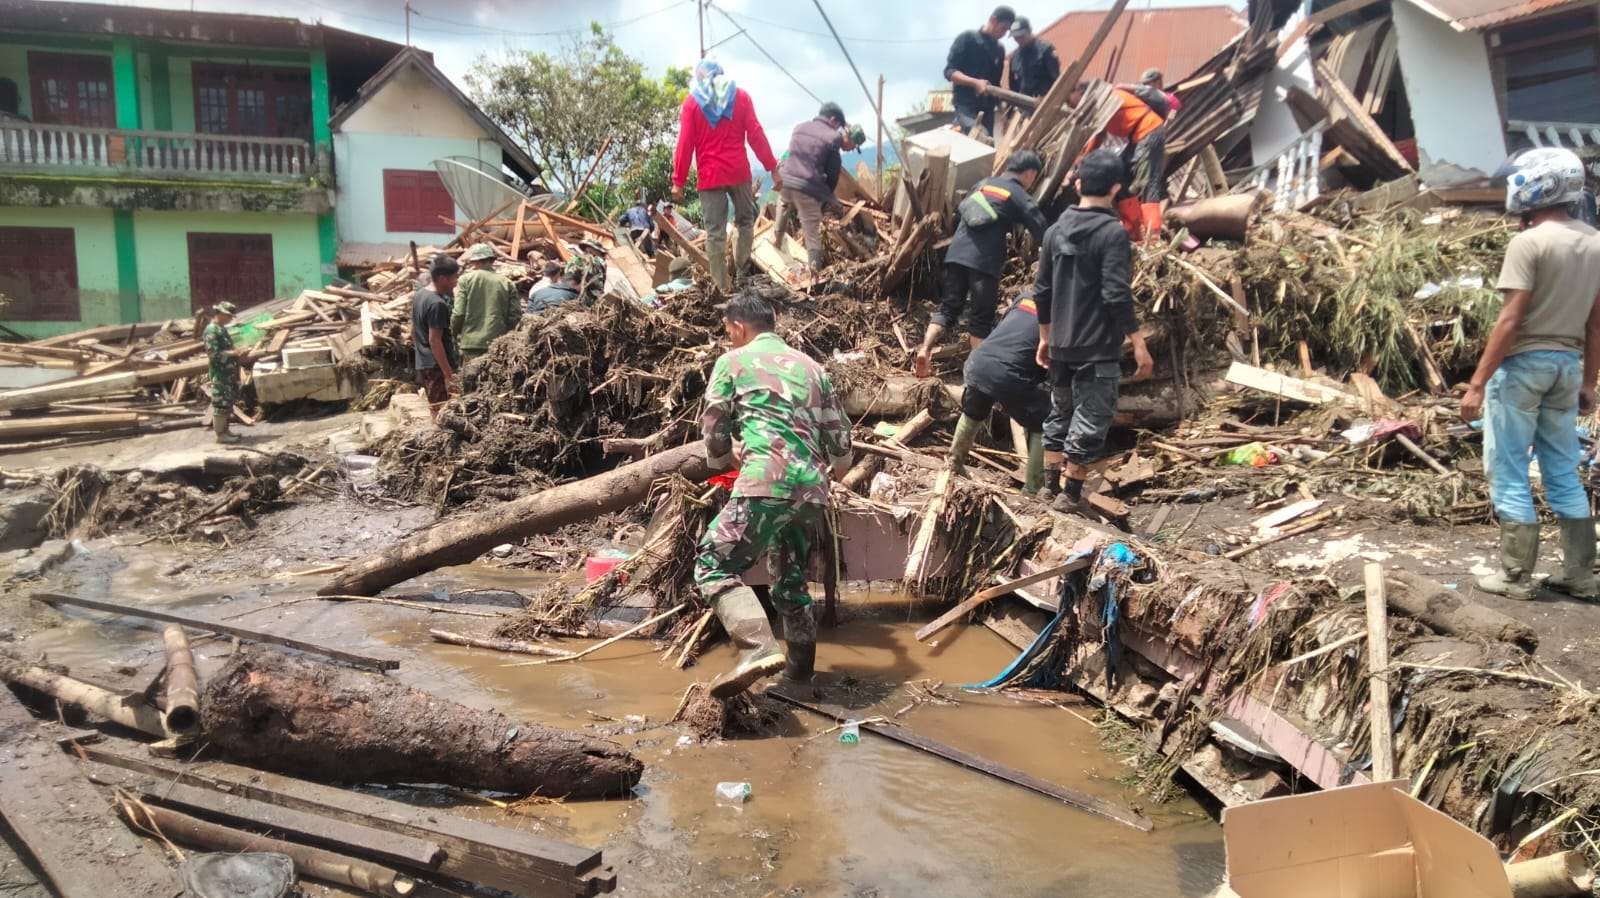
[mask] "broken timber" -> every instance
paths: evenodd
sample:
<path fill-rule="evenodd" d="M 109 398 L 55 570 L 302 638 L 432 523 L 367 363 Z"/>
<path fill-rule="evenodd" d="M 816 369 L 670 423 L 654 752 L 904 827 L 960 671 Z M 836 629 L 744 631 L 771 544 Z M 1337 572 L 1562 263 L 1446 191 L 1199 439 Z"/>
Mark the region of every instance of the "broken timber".
<path fill-rule="evenodd" d="M 962 617 L 994 599 L 1031 585 L 1088 567 L 1093 558 L 1085 556 L 982 590 L 917 631 L 914 637 L 919 641 L 924 641 Z"/>
<path fill-rule="evenodd" d="M 109 804 L 81 774 L 74 763 L 46 734 L 59 731 L 53 723 L 35 720 L 15 697 L 0 689 L 0 815 L 29 853 L 55 893 L 66 898 L 169 898 L 181 890 L 176 876 L 152 844 L 140 839 L 116 821 Z"/>
<path fill-rule="evenodd" d="M 1261 391 L 1286 399 L 1317 405 L 1339 402 L 1356 403 L 1356 398 L 1343 390 L 1287 376 L 1240 362 L 1233 362 L 1224 378 L 1229 383 Z"/>
<path fill-rule="evenodd" d="M 615 877 L 597 851 L 446 813 L 437 808 L 414 806 L 370 795 L 217 761 L 176 762 L 151 757 L 142 745 L 115 740 L 81 747 L 88 760 L 149 775 L 163 782 L 179 781 L 208 789 L 439 844 L 446 854 L 435 872 L 451 878 L 501 889 L 520 896 L 590 896 L 615 889 Z"/>
<path fill-rule="evenodd" d="M 1145 832 L 1153 830 L 1153 822 L 1129 808 L 1042 780 L 1020 771 L 990 761 L 920 735 L 904 727 L 892 724 L 860 722 L 861 729 L 952 762 L 969 769 L 1013 784 L 1060 801 L 1068 805 Z M 765 694 L 818 715 L 832 718 L 841 723 L 854 718 L 849 709 L 809 703 L 785 694 L 778 688 L 767 689 Z"/>
<path fill-rule="evenodd" d="M 398 668 L 400 664 L 398 660 L 376 658 L 273 634 L 147 608 L 48 593 L 34 593 L 32 598 L 36 601 L 55 606 L 69 606 L 169 623 L 184 625 L 190 628 L 223 634 L 251 642 L 272 644 L 334 659 L 353 666 L 381 672 Z"/>
<path fill-rule="evenodd" d="M 704 441 L 695 441 L 593 477 L 567 483 L 472 514 L 442 522 L 379 553 L 349 562 L 336 578 L 318 590 L 319 594 L 373 595 L 385 588 L 437 568 L 469 562 L 498 544 L 555 529 L 644 501 L 657 478 L 676 474 L 699 483 L 715 473 L 706 462 Z"/>

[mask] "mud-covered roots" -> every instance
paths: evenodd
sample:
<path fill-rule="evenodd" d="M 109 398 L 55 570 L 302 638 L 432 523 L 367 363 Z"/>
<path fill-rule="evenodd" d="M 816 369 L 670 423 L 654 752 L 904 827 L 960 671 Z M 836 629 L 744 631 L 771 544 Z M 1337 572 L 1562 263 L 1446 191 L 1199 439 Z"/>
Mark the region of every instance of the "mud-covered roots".
<path fill-rule="evenodd" d="M 95 523 L 100 502 L 111 484 L 111 478 L 98 467 L 91 465 L 78 465 L 58 470 L 50 487 L 53 494 L 53 500 L 46 516 L 48 531 L 52 537 L 64 537 L 84 522 Z"/>
<path fill-rule="evenodd" d="M 711 697 L 707 684 L 693 683 L 688 687 L 670 723 L 684 724 L 696 739 L 703 742 L 719 739 L 769 735 L 782 715 L 782 711 L 768 699 L 763 700 L 745 693 L 728 700 L 722 700 Z"/>

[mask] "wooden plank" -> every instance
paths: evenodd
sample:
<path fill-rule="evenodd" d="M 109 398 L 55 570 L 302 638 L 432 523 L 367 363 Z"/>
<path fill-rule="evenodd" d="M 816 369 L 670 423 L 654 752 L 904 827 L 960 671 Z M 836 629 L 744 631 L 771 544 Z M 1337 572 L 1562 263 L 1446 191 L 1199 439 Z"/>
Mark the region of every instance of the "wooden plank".
<path fill-rule="evenodd" d="M 114 430 L 137 426 L 142 417 L 134 412 L 109 413 L 74 415 L 52 415 L 6 419 L 0 419 L 0 439 L 17 439 L 63 433 Z"/>
<path fill-rule="evenodd" d="M 528 204 L 524 201 L 519 204 L 512 240 L 511 257 L 513 261 L 521 262 L 522 258 L 520 254 L 524 234 Z"/>
<path fill-rule="evenodd" d="M 191 616 L 180 615 L 154 609 L 111 602 L 92 600 L 52 593 L 33 593 L 32 600 L 55 606 L 68 606 L 169 623 L 174 623 L 201 630 L 233 636 L 246 641 L 276 645 L 335 659 L 354 666 L 381 672 L 398 668 L 401 662 L 391 659 L 381 659 L 260 631 L 247 629 Z"/>
<path fill-rule="evenodd" d="M 1358 11 L 1377 4 L 1383 0 L 1340 0 L 1340 1 L 1309 16 L 1307 21 L 1312 25 L 1322 25 L 1348 14 Z"/>
<path fill-rule="evenodd" d="M 553 223 L 549 218 L 546 210 L 539 208 L 535 210 L 538 218 L 548 237 L 554 246 L 560 259 L 564 263 L 571 260 L 575 255 L 570 248 L 557 232 Z"/>
<path fill-rule="evenodd" d="M 882 202 L 881 186 L 878 182 L 878 177 L 864 160 L 858 160 L 855 172 L 855 185 L 867 202 L 874 206 L 881 206 Z"/>
<path fill-rule="evenodd" d="M 939 223 L 942 228 L 949 210 L 951 188 L 949 182 L 951 163 L 950 146 L 937 146 L 928 150 L 925 157 L 924 177 L 921 187 L 921 196 L 924 209 L 939 215 Z"/>
<path fill-rule="evenodd" d="M 474 820 L 458 817 L 434 807 L 417 807 L 371 795 L 217 761 L 178 762 L 151 757 L 142 745 L 121 740 L 109 740 L 83 749 L 91 760 L 167 780 L 187 783 L 284 807 L 360 824 L 438 843 L 447 853 L 438 868 L 438 873 L 522 895 L 591 895 L 614 890 L 615 878 L 597 851 Z"/>
<path fill-rule="evenodd" d="M 291 841 L 425 871 L 436 870 L 445 857 L 445 850 L 436 842 L 347 821 L 325 818 L 315 813 L 278 806 L 271 803 L 178 782 L 170 782 L 102 763 L 90 762 L 85 765 L 91 781 L 102 785 L 121 787 L 134 793 L 140 800 L 240 828 L 271 831 Z"/>
<path fill-rule="evenodd" d="M 689 256 L 694 265 L 702 271 L 708 274 L 710 270 L 707 256 L 704 251 L 685 238 L 672 222 L 661 212 L 657 210 L 652 214 L 661 232 L 671 238 L 674 248 L 680 252 Z"/>
<path fill-rule="evenodd" d="M 952 624 L 957 620 L 992 600 L 1031 585 L 1088 567 L 1092 560 L 1092 556 L 1079 558 L 982 590 L 917 631 L 914 637 L 919 641 L 923 641 Z"/>
<path fill-rule="evenodd" d="M 1364 566 L 1367 631 L 1372 769 L 1372 779 L 1378 783 L 1394 779 L 1395 765 L 1389 683 L 1389 669 L 1387 613 L 1383 567 L 1377 563 L 1369 563 Z"/>
<path fill-rule="evenodd" d="M 615 265 L 639 297 L 647 297 L 653 292 L 655 285 L 651 270 L 634 244 L 623 234 L 618 234 L 614 243 L 607 251 L 607 259 Z"/>
<path fill-rule="evenodd" d="M 1336 402 L 1355 402 L 1357 398 L 1341 390 L 1308 381 L 1290 377 L 1236 361 L 1230 366 L 1224 378 L 1227 382 L 1268 393 L 1286 399 L 1318 405 Z"/>
<path fill-rule="evenodd" d="M 81 774 L 72 758 L 62 752 L 54 739 L 39 737 L 60 731 L 54 724 L 35 720 L 8 690 L 0 689 L 0 815 L 31 855 L 55 894 L 68 898 L 170 898 L 182 890 L 176 873 L 167 865 L 153 844 L 139 838 L 121 823 L 104 797 Z"/>
<path fill-rule="evenodd" d="M 996 778 L 1060 801 L 1068 805 L 1145 832 L 1153 830 L 1153 823 L 1145 816 L 1127 807 L 1049 782 L 1015 769 L 985 759 L 921 735 L 899 725 L 862 722 L 861 729 L 952 762 L 971 770 Z M 780 687 L 769 688 L 765 694 L 818 715 L 832 718 L 840 722 L 856 718 L 855 713 L 846 708 L 808 703 L 784 693 Z"/>
<path fill-rule="evenodd" d="M 903 579 L 908 590 L 922 582 L 928 573 L 926 569 L 937 529 L 938 520 L 942 514 L 951 485 L 952 472 L 946 468 L 937 475 L 929 501 L 923 511 L 912 547 L 907 556 Z"/>
<path fill-rule="evenodd" d="M 1387 158 L 1403 172 L 1412 172 L 1412 167 L 1380 126 L 1376 123 L 1334 70 L 1323 59 L 1315 62 L 1315 68 L 1329 94 L 1372 143 L 1380 149 Z"/>

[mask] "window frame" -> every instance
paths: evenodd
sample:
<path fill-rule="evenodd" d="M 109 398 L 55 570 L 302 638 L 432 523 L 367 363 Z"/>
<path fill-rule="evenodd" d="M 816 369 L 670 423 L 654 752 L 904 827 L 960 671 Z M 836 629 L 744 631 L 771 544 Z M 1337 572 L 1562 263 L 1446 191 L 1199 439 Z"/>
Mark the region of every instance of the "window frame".
<path fill-rule="evenodd" d="M 246 63 L 194 62 L 191 72 L 195 129 L 197 133 L 242 137 L 291 137 L 308 141 L 312 139 L 311 92 L 309 70 L 292 67 L 258 65 Z M 299 101 L 304 107 L 304 129 L 286 133 L 285 100 Z M 258 121 L 246 124 L 240 100 L 246 91 L 260 93 L 261 104 Z M 208 103 L 210 92 L 221 90 L 223 97 L 221 130 L 216 127 L 215 104 Z"/>
<path fill-rule="evenodd" d="M 39 124 L 112 129 L 116 127 L 116 94 L 111 57 L 98 54 L 29 50 L 27 54 L 27 77 L 30 93 L 32 120 Z M 46 83 L 53 80 L 65 81 L 73 95 L 67 100 L 74 101 L 64 116 L 55 112 Z M 96 98 L 98 115 L 91 117 L 83 115 L 83 86 L 92 83 L 103 89 L 103 96 Z"/>

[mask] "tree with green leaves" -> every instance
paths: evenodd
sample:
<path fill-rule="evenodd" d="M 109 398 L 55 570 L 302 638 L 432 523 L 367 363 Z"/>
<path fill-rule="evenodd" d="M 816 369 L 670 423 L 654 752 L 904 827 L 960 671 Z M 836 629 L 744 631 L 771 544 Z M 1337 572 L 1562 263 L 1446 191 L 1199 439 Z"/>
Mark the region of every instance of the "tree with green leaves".
<path fill-rule="evenodd" d="M 614 189 L 631 183 L 646 187 L 664 154 L 669 160 L 680 105 L 687 90 L 689 70 L 672 68 L 661 78 L 648 77 L 642 64 L 619 48 L 597 22 L 586 35 L 571 40 L 557 53 L 508 50 L 501 58 L 478 60 L 467 79 L 476 103 L 522 145 L 541 168 L 545 185 L 554 192 L 570 195 L 580 188 L 592 169 L 595 196 L 587 202 L 592 213 L 608 213 L 619 198 Z"/>

